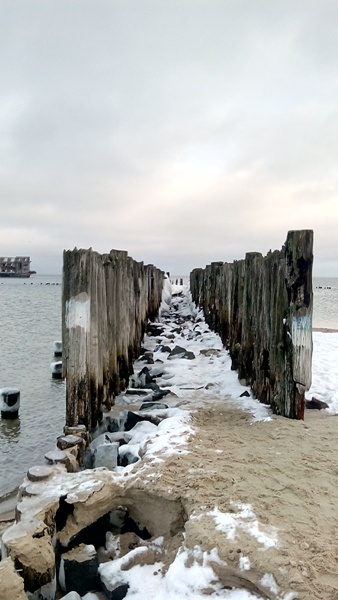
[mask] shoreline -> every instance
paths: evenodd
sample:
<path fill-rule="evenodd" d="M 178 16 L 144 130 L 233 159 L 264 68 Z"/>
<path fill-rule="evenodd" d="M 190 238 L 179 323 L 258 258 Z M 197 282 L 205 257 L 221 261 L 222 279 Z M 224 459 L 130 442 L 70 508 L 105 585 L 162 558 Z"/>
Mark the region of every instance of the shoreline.
<path fill-rule="evenodd" d="M 15 519 L 15 510 L 17 502 L 17 496 L 19 489 L 19 485 L 16 488 L 0 496 L 0 531 L 2 528 L 2 524 L 7 523 Z M 326 334 L 333 333 L 338 333 L 338 329 L 330 327 L 313 327 L 312 331 Z M 1 536 L 1 530 L 0 533 Z"/>
<path fill-rule="evenodd" d="M 312 330 L 313 332 L 330 333 L 338 333 L 338 329 L 333 328 L 319 327 L 313 327 Z"/>
<path fill-rule="evenodd" d="M 3 533 L 15 520 L 15 513 L 17 502 L 17 497 L 19 488 L 17 487 L 16 489 L 0 498 L 0 540 Z"/>

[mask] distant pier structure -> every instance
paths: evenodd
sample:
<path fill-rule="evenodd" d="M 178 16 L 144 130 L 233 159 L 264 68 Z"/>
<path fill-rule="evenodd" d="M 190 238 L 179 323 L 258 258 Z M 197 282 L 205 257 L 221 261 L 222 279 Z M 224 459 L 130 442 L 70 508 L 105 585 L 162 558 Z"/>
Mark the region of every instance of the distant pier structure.
<path fill-rule="evenodd" d="M 29 256 L 18 256 L 14 257 L 0 257 L 0 277 L 10 277 L 25 278 L 29 278 L 31 274 L 36 272 L 30 270 L 30 265 L 31 261 Z"/>

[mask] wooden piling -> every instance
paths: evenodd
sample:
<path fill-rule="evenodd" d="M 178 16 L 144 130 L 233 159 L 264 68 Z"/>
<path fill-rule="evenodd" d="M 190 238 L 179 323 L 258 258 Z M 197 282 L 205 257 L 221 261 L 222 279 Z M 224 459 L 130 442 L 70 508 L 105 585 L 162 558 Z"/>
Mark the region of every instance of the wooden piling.
<path fill-rule="evenodd" d="M 240 379 L 245 379 L 256 398 L 272 407 L 273 412 L 290 418 L 304 419 L 305 392 L 311 387 L 312 337 L 312 288 L 313 234 L 311 230 L 289 231 L 286 242 L 281 251 L 269 252 L 265 258 L 259 253 L 247 253 L 245 259 L 231 263 L 213 263 L 202 269 L 194 269 L 190 275 L 190 287 L 193 300 L 203 309 L 207 323 L 211 328 L 219 333 L 225 346 L 229 349 L 233 369 L 237 370 Z"/>
<path fill-rule="evenodd" d="M 101 421 L 104 403 L 109 410 L 114 401 L 115 396 L 128 385 L 129 376 L 132 372 L 132 362 L 138 355 L 148 319 L 153 319 L 157 314 L 161 301 L 164 273 L 152 265 L 147 265 L 134 261 L 125 251 L 113 250 L 108 254 L 100 254 L 91 250 L 75 250 L 64 251 L 63 259 L 62 330 L 63 364 L 63 375 L 66 379 L 66 426 L 75 426 L 83 423 L 89 431 Z"/>

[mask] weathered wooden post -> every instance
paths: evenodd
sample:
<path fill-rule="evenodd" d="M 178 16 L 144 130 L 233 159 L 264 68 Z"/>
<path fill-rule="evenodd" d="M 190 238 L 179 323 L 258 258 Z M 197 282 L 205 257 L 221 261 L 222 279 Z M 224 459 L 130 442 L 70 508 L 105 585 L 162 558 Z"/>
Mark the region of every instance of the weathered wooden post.
<path fill-rule="evenodd" d="M 232 361 L 232 368 L 237 370 L 240 379 L 245 379 L 247 384 L 251 386 L 254 396 L 271 406 L 274 412 L 290 418 L 304 419 L 304 396 L 311 384 L 312 338 L 312 294 L 313 232 L 309 230 L 289 231 L 286 242 L 281 251 L 269 252 L 265 258 L 259 253 L 248 253 L 244 260 L 236 261 L 231 265 L 227 263 L 213 263 L 202 269 L 194 269 L 190 276 L 190 286 L 193 300 L 203 309 L 206 320 L 211 328 L 220 333 L 223 342 L 229 350 Z"/>
<path fill-rule="evenodd" d="M 64 251 L 62 312 L 63 328 L 62 336 L 63 358 L 63 375 L 66 379 L 66 426 L 85 425 L 89 431 L 99 423 L 102 418 L 103 404 L 109 409 L 114 400 L 115 395 L 127 386 L 132 369 L 132 363 L 139 349 L 148 318 L 155 317 L 160 307 L 164 273 L 152 265 L 145 266 L 132 260 L 125 251 L 112 250 L 109 254 L 101 255 L 91 250 L 80 250 Z"/>
<path fill-rule="evenodd" d="M 291 418 L 304 419 L 305 393 L 311 386 L 311 373 L 313 344 L 312 339 L 312 317 L 313 301 L 312 278 L 313 252 L 313 231 L 308 230 L 289 231 L 285 246 L 285 260 L 286 264 L 285 283 L 287 292 L 289 309 L 286 324 L 286 335 L 291 334 L 292 346 L 291 355 L 289 359 L 293 382 L 293 400 L 288 411 Z"/>

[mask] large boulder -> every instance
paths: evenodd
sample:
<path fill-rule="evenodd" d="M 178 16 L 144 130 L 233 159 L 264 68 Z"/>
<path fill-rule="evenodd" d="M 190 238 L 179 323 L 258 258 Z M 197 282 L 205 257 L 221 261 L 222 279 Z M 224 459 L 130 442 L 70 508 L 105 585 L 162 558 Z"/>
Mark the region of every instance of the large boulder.
<path fill-rule="evenodd" d="M 94 468 L 101 467 L 105 467 L 113 471 L 117 466 L 118 462 L 118 452 L 119 444 L 116 442 L 99 445 L 95 450 L 94 448 L 93 457 L 93 464 Z"/>

